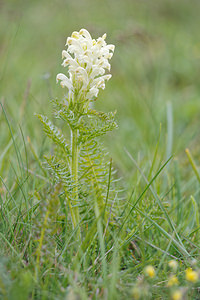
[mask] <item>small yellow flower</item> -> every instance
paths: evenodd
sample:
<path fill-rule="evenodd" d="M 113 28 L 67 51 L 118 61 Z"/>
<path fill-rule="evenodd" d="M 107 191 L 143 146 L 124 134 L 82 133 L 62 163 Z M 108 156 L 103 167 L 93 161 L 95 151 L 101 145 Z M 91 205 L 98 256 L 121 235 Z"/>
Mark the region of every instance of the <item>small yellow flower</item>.
<path fill-rule="evenodd" d="M 170 260 L 168 264 L 169 266 L 172 270 L 176 271 L 178 266 L 178 262 L 174 260 L 171 260 L 171 262 Z"/>
<path fill-rule="evenodd" d="M 151 278 L 154 278 L 155 276 L 155 270 L 153 266 L 149 265 L 150 266 L 146 266 L 144 272 L 145 270 L 145 274 Z"/>
<path fill-rule="evenodd" d="M 172 296 L 172 300 L 181 300 L 182 298 L 182 292 L 179 290 L 177 290 L 173 292 Z"/>
<path fill-rule="evenodd" d="M 175 275 L 171 275 L 173 276 L 169 276 L 171 277 L 169 278 L 167 286 L 171 287 L 172 286 L 180 284 L 179 283 L 178 279 Z"/>
<path fill-rule="evenodd" d="M 194 283 L 198 281 L 198 274 L 197 272 L 192 270 L 192 268 L 188 268 L 185 270 L 185 274 L 186 280 Z"/>
<path fill-rule="evenodd" d="M 134 287 L 132 290 L 132 295 L 135 300 L 139 300 L 140 298 L 140 289 L 138 287 Z"/>

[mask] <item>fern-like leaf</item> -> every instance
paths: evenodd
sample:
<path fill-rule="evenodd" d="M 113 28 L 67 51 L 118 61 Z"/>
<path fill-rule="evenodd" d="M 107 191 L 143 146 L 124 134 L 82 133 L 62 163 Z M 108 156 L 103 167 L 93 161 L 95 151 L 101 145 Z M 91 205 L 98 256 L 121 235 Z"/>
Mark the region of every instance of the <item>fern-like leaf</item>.
<path fill-rule="evenodd" d="M 64 153 L 68 156 L 71 155 L 69 147 L 63 135 L 58 128 L 54 125 L 52 123 L 47 117 L 39 114 L 37 114 L 38 119 L 40 120 L 43 125 L 44 129 L 44 131 L 49 138 L 51 138 L 54 143 L 61 148 Z"/>
<path fill-rule="evenodd" d="M 90 116 L 89 120 L 85 120 L 83 116 L 79 126 L 79 142 L 80 144 L 84 144 L 88 142 L 90 140 L 92 140 L 105 134 L 108 132 L 118 128 L 118 126 L 114 119 L 115 114 L 111 113 L 106 114 L 102 113 L 99 113 L 95 111 L 90 111 Z"/>

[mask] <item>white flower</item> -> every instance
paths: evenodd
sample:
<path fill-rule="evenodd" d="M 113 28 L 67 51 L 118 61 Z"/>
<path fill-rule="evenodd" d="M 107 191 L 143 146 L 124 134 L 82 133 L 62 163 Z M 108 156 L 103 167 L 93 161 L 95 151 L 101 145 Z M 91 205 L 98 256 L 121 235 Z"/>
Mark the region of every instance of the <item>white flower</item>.
<path fill-rule="evenodd" d="M 92 99 L 93 97 L 97 97 L 99 91 L 98 88 L 94 87 L 92 87 L 89 91 L 86 96 L 88 99 Z"/>
<path fill-rule="evenodd" d="M 61 86 L 64 87 L 66 86 L 69 90 L 72 89 L 72 83 L 69 79 L 68 77 L 61 73 L 59 73 L 56 78 L 58 83 L 58 80 L 62 81 L 61 82 Z"/>
<path fill-rule="evenodd" d="M 57 76 L 57 81 L 60 80 L 61 87 L 67 87 L 69 91 L 68 95 L 72 101 L 79 101 L 79 97 L 86 100 L 91 100 L 97 97 L 100 88 L 103 89 L 105 88 L 105 81 L 110 79 L 112 75 L 108 74 L 104 75 L 106 72 L 106 70 L 110 71 L 110 65 L 108 60 L 112 58 L 115 46 L 113 45 L 107 45 L 105 41 L 106 37 L 106 34 L 96 40 L 92 38 L 89 32 L 85 29 L 82 29 L 78 32 L 76 31 L 72 33 L 71 37 L 68 37 L 66 44 L 68 46 L 67 51 L 65 50 L 62 51 L 62 57 L 64 60 L 62 64 L 65 68 L 67 65 L 68 69 L 69 77 L 63 74 L 59 73 Z"/>

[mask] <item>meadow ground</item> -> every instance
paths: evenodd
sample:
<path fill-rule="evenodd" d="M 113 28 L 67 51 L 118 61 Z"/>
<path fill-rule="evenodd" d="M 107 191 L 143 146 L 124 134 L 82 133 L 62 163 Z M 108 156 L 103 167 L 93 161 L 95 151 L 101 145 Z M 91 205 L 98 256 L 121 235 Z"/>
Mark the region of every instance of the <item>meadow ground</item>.
<path fill-rule="evenodd" d="M 28 1 L 2 0 L 0 6 L 0 180 L 0 299 L 191 299 L 199 299 L 198 289 L 200 236 L 199 228 L 200 192 L 199 188 L 200 176 L 198 171 L 200 147 L 199 131 L 200 101 L 200 55 L 199 18 L 200 4 L 199 0 L 153 0 L 149 1 L 123 0 Z M 66 39 L 74 31 L 86 27 L 95 38 L 107 32 L 107 42 L 116 46 L 111 65 L 112 78 L 101 93 L 94 105 L 97 111 L 118 111 L 116 116 L 119 128 L 101 139 L 108 152 L 108 161 L 112 156 L 113 166 L 116 171 L 115 178 L 121 178 L 115 187 L 118 191 L 114 214 L 106 234 L 101 234 L 105 224 L 99 222 L 92 207 L 81 204 L 82 218 L 80 225 L 82 236 L 81 245 L 77 240 L 68 211 L 65 207 L 63 194 L 59 197 L 60 207 L 49 223 L 45 224 L 45 211 L 53 197 L 50 191 L 50 175 L 44 168 L 44 155 L 53 153 L 52 143 L 44 134 L 40 123 L 34 113 L 44 114 L 53 120 L 51 98 L 63 98 L 63 90 L 55 83 L 56 74 L 64 71 L 61 65 L 61 55 Z M 42 249 L 38 259 L 37 250 L 43 233 Z M 167 265 L 172 259 L 178 263 L 177 269 Z M 156 271 L 149 272 L 144 269 L 150 264 Z M 168 282 L 176 274 L 178 281 Z"/>

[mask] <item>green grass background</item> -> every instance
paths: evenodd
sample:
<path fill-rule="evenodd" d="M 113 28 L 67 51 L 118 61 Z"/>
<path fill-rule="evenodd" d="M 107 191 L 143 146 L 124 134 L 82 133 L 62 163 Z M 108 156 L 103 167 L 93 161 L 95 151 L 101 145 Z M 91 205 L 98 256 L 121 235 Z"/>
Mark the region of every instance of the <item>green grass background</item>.
<path fill-rule="evenodd" d="M 171 101 L 173 113 L 173 154 L 177 155 L 181 154 L 186 146 L 198 147 L 195 141 L 198 141 L 198 132 L 200 80 L 200 71 L 199 2 L 194 0 L 160 1 L 153 0 L 149 1 L 120 0 L 98 1 L 11 1 L 1 1 L 0 12 L 0 59 L 1 99 L 14 126 L 20 123 L 25 135 L 29 135 L 37 145 L 42 134 L 38 123 L 32 112 L 52 111 L 48 101 L 53 97 L 63 97 L 63 90 L 55 84 L 56 73 L 65 71 L 61 65 L 61 53 L 67 37 L 72 31 L 87 28 L 95 39 L 106 31 L 108 43 L 116 44 L 116 50 L 112 62 L 112 79 L 107 85 L 106 89 L 100 93 L 96 106 L 101 110 L 118 110 L 119 129 L 112 138 L 112 143 L 108 141 L 107 145 L 120 169 L 126 174 L 131 171 L 130 165 L 126 158 L 123 147 L 127 148 L 135 156 L 150 157 L 158 139 L 160 123 L 162 123 L 162 139 L 161 152 L 165 152 L 167 145 L 166 102 Z M 9 141 L 8 129 L 3 116 L 1 115 L 1 144 L 3 148 Z M 49 81 L 45 80 L 45 74 L 49 74 Z"/>
<path fill-rule="evenodd" d="M 95 105 L 96 109 L 103 111 L 117 110 L 119 129 L 105 138 L 104 142 L 113 160 L 114 164 L 126 190 L 125 195 L 129 196 L 134 186 L 138 187 L 138 191 L 142 191 L 144 186 L 138 173 L 126 150 L 132 155 L 148 177 L 157 144 L 158 146 L 153 172 L 154 176 L 161 165 L 172 155 L 174 156 L 164 175 L 156 181 L 155 188 L 162 197 L 176 185 L 176 190 L 165 198 L 166 204 L 171 207 L 170 213 L 174 223 L 180 222 L 180 218 L 177 219 L 172 207 L 177 205 L 176 201 L 181 199 L 182 214 L 183 220 L 179 227 L 184 237 L 197 228 L 195 217 L 199 208 L 199 184 L 185 153 L 185 148 L 189 148 L 198 166 L 200 149 L 199 129 L 200 107 L 200 37 L 199 33 L 200 23 L 199 13 L 200 9 L 200 1 L 196 0 L 151 0 L 147 1 L 125 0 L 89 0 L 21 1 L 0 1 L 0 99 L 5 111 L 0 110 L 0 179 L 1 202 L 10 197 L 14 201 L 24 201 L 34 189 L 35 182 L 31 179 L 23 185 L 22 164 L 33 173 L 40 175 L 40 170 L 27 142 L 28 135 L 36 152 L 41 161 L 44 154 L 49 152 L 50 144 L 45 138 L 40 125 L 34 113 L 44 113 L 51 117 L 52 113 L 51 98 L 63 96 L 63 90 L 56 83 L 56 74 L 65 71 L 62 66 L 61 52 L 64 48 L 66 38 L 75 30 L 86 28 L 95 39 L 107 32 L 107 42 L 115 44 L 116 48 L 111 63 L 112 79 L 107 83 L 105 91 L 101 91 Z M 143 267 L 150 258 L 157 260 L 157 251 L 146 253 L 143 248 Z M 9 256 L 12 252 L 6 243 L 1 250 L 2 254 Z M 195 196 L 197 206 L 193 207 L 190 200 L 190 194 Z M 165 250 L 168 244 L 162 240 L 158 246 Z M 154 243 L 153 238 L 150 233 L 148 241 Z M 145 210 L 148 205 L 144 202 L 142 206 Z M 16 208 L 12 208 L 11 220 Z M 196 251 L 198 240 L 192 250 Z M 187 246 L 191 247 L 189 241 Z"/>

